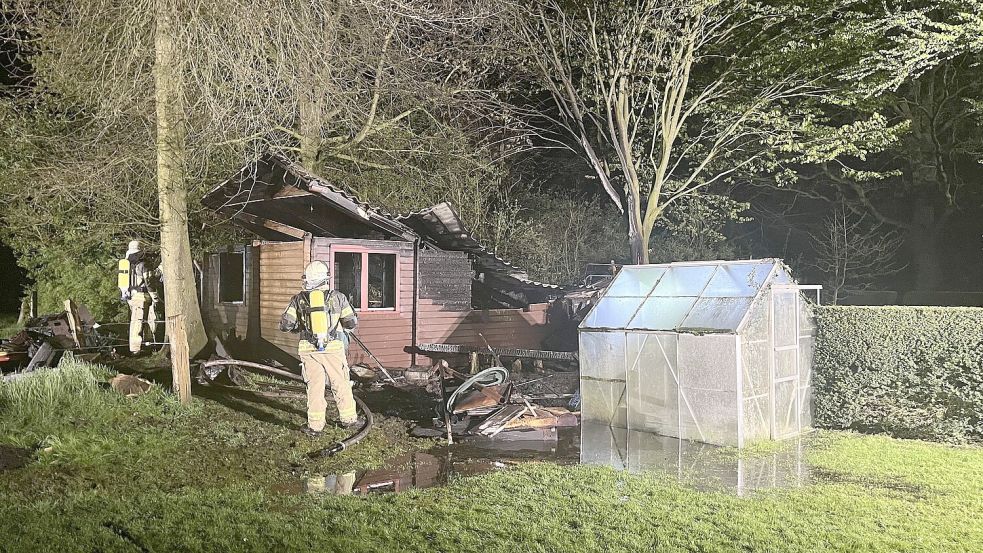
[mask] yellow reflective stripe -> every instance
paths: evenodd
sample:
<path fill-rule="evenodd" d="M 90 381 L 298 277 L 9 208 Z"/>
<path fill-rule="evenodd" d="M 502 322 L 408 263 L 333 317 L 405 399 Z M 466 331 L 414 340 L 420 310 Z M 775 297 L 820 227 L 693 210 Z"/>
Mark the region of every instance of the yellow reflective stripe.
<path fill-rule="evenodd" d="M 308 412 L 308 419 L 312 421 L 320 421 L 325 420 L 326 416 L 324 412 Z"/>
<path fill-rule="evenodd" d="M 346 318 L 350 317 L 354 315 L 354 312 L 351 307 L 347 306 L 341 310 L 340 318 Z"/>
<path fill-rule="evenodd" d="M 296 319 L 296 310 L 295 308 L 292 304 L 286 309 L 285 314 L 292 317 Z"/>

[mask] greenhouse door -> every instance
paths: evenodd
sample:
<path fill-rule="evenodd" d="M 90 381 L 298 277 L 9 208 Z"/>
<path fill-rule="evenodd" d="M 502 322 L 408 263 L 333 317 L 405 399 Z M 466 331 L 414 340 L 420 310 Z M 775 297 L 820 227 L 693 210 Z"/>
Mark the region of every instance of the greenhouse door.
<path fill-rule="evenodd" d="M 772 410 L 771 425 L 771 439 L 779 439 L 797 434 L 800 428 L 799 419 L 799 349 L 798 344 L 799 328 L 799 292 L 797 286 L 781 285 L 772 285 L 772 343 L 773 343 L 771 380 L 772 384 L 771 403 Z"/>

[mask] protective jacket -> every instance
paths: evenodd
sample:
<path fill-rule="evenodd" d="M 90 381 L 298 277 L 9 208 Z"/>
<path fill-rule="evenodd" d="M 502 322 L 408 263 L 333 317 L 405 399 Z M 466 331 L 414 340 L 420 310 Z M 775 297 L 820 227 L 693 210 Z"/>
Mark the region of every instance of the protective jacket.
<path fill-rule="evenodd" d="M 279 327 L 281 331 L 301 333 L 301 338 L 298 348 L 300 353 L 316 351 L 329 352 L 343 351 L 347 349 L 348 338 L 344 331 L 357 328 L 357 317 L 346 296 L 338 291 L 318 288 L 310 291 L 303 291 L 293 296 L 282 315 Z"/>

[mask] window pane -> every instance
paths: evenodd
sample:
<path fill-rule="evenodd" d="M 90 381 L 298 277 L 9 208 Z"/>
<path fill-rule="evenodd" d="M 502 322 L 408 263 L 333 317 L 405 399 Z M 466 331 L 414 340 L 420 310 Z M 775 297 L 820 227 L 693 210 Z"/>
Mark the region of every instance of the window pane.
<path fill-rule="evenodd" d="M 219 302 L 242 302 L 244 299 L 244 258 L 243 253 L 239 252 L 219 253 Z"/>
<path fill-rule="evenodd" d="M 368 253 L 368 308 L 396 308 L 396 266 L 397 256 L 393 254 L 382 254 Z"/>
<path fill-rule="evenodd" d="M 362 257 L 361 253 L 339 252 L 334 253 L 334 266 L 333 271 L 334 275 L 335 289 L 347 296 L 353 308 L 361 308 L 361 285 Z"/>

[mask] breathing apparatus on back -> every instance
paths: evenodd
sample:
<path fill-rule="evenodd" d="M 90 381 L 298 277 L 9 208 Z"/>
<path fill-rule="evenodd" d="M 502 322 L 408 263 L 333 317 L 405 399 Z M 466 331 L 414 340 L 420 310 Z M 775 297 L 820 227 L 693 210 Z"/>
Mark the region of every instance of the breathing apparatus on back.
<path fill-rule="evenodd" d="M 121 299 L 128 300 L 134 292 L 141 292 L 146 291 L 146 283 L 144 279 L 143 253 L 141 244 L 139 240 L 134 240 L 129 242 L 127 251 L 125 256 L 118 261 L 117 280 L 118 287 L 121 293 Z"/>
<path fill-rule="evenodd" d="M 330 329 L 330 300 L 333 293 L 330 289 L 330 276 L 327 265 L 320 261 L 313 261 L 305 269 L 302 281 L 303 287 L 308 297 L 308 341 L 315 345 L 317 351 L 324 351 L 327 343 L 332 340 L 336 339 L 336 333 L 340 318 L 336 319 L 335 324 Z"/>

